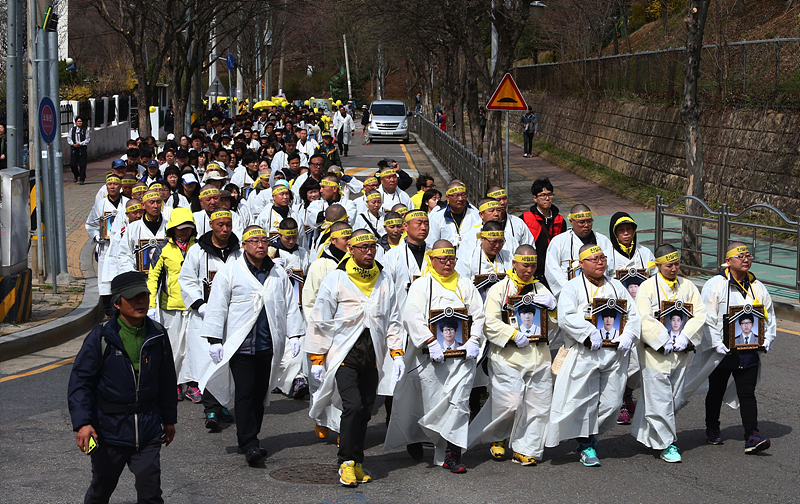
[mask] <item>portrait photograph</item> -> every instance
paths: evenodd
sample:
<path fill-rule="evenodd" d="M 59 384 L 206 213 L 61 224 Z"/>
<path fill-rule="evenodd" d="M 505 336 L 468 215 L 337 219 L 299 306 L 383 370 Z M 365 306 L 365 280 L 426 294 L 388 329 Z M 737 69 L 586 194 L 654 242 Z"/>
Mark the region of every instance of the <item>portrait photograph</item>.
<path fill-rule="evenodd" d="M 475 275 L 473 283 L 480 294 L 483 302 L 485 302 L 488 291 L 494 284 L 505 278 L 506 274 L 504 273 L 492 273 L 488 274 L 479 274 Z"/>
<path fill-rule="evenodd" d="M 616 277 L 630 293 L 631 297 L 635 299 L 640 285 L 648 278 L 647 271 L 643 269 L 629 268 L 631 269 L 618 271 L 616 273 Z"/>
<path fill-rule="evenodd" d="M 457 348 L 463 345 L 464 340 L 469 338 L 470 332 L 470 319 L 466 308 L 462 307 L 458 308 L 447 307 L 444 309 L 434 309 L 429 311 L 429 328 L 432 334 L 434 334 L 444 353 L 445 357 L 466 357 L 466 350 L 457 350 Z"/>
<path fill-rule="evenodd" d="M 105 212 L 103 217 L 101 218 L 100 227 L 100 232 L 99 234 L 101 239 L 108 240 L 112 235 L 112 227 L 115 217 L 115 215 L 110 212 Z"/>
<path fill-rule="evenodd" d="M 461 321 L 453 317 L 448 317 L 441 320 L 436 324 L 437 332 L 436 331 L 437 340 L 444 351 L 453 350 L 462 345 L 463 333 Z"/>
<path fill-rule="evenodd" d="M 515 309 L 514 314 L 517 321 L 517 330 L 521 333 L 529 337 L 540 335 L 543 333 L 539 323 L 541 316 L 541 309 L 533 305 L 523 305 Z"/>
<path fill-rule="evenodd" d="M 521 295 L 509 296 L 502 315 L 503 321 L 508 324 L 521 333 L 526 335 L 532 343 L 547 342 L 547 308 L 533 303 L 533 296 L 530 294 Z"/>
<path fill-rule="evenodd" d="M 618 347 L 618 342 L 611 341 L 624 331 L 625 326 L 627 319 L 627 302 L 625 299 L 605 298 L 595 298 L 592 300 L 591 319 L 592 324 L 600 331 L 604 347 Z"/>
<path fill-rule="evenodd" d="M 613 309 L 605 309 L 601 311 L 596 323 L 596 327 L 601 333 L 604 340 L 610 340 L 615 338 L 619 334 L 620 320 L 620 313 Z"/>
<path fill-rule="evenodd" d="M 661 323 L 667 329 L 670 340 L 674 342 L 683 330 L 688 320 L 693 317 L 693 305 L 690 303 L 686 303 L 681 300 L 673 301 L 667 301 L 661 300 L 661 308 L 657 315 Z M 696 350 L 694 345 L 690 342 L 684 351 L 689 352 Z"/>
<path fill-rule="evenodd" d="M 298 306 L 302 307 L 302 293 L 304 282 L 303 269 L 287 269 L 287 274 L 293 287 L 294 297 L 295 300 L 298 304 Z"/>
<path fill-rule="evenodd" d="M 138 251 L 136 256 L 138 269 L 141 272 L 146 274 L 154 266 L 153 261 L 153 256 L 157 249 L 158 241 L 155 239 L 140 239 Z"/>
<path fill-rule="evenodd" d="M 742 306 L 733 306 L 729 307 L 729 313 L 727 317 L 727 323 L 724 327 L 727 333 L 727 340 L 729 349 L 734 350 L 752 350 L 763 349 L 764 341 L 764 336 L 762 332 L 764 317 L 764 309 L 763 305 L 744 305 Z"/>

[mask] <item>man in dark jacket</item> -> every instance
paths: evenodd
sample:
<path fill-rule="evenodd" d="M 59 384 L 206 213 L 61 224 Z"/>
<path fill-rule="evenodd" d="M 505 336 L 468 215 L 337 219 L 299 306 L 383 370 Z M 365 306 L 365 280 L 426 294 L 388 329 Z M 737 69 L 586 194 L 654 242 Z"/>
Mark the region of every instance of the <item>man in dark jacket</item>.
<path fill-rule="evenodd" d="M 115 277 L 111 282 L 112 300 L 117 315 L 104 324 L 96 326 L 86 338 L 77 356 L 70 376 L 68 396 L 69 409 L 78 447 L 92 456 L 92 480 L 84 499 L 85 503 L 108 502 L 126 464 L 134 474 L 138 503 L 163 503 L 160 480 L 160 444 L 170 445 L 174 437 L 177 417 L 176 375 L 168 335 L 161 325 L 146 317 L 150 298 L 145 276 L 138 272 L 126 272 Z"/>
<path fill-rule="evenodd" d="M 538 256 L 536 277 L 544 280 L 544 268 L 547 249 L 552 238 L 566 231 L 567 226 L 563 216 L 559 214 L 558 208 L 553 203 L 554 189 L 548 178 L 535 180 L 530 188 L 535 204 L 531 206 L 529 211 L 524 212 L 522 216 L 523 220 L 533 235 Z"/>

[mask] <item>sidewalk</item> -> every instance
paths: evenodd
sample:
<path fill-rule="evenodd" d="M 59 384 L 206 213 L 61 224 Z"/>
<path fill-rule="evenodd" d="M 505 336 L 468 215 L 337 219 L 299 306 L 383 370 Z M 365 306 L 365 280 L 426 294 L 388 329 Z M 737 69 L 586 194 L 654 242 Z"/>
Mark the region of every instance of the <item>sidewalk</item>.
<path fill-rule="evenodd" d="M 11 358 L 12 347 L 19 348 L 24 340 L 64 341 L 81 333 L 88 319 L 92 325 L 95 321 L 93 308 L 99 301 L 96 285 L 95 262 L 93 258 L 93 248 L 89 245 L 84 223 L 94 203 L 95 196 L 110 168 L 111 160 L 118 158 L 118 154 L 96 160 L 87 164 L 87 179 L 83 186 L 73 182 L 69 166 L 64 167 L 64 184 L 65 206 L 64 223 L 66 231 L 68 271 L 76 280 L 68 285 L 58 285 L 58 294 L 52 294 L 52 284 L 42 282 L 34 276 L 31 317 L 28 322 L 21 324 L 0 324 L 0 360 Z M 31 250 L 37 246 L 34 239 Z"/>

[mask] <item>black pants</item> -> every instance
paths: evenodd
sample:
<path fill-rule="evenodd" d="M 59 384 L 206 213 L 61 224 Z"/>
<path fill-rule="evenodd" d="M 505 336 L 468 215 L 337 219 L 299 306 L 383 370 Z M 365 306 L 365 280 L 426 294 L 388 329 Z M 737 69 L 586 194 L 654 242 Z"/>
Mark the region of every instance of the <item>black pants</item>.
<path fill-rule="evenodd" d="M 531 153 L 532 146 L 532 142 L 534 137 L 534 133 L 527 133 L 523 132 L 524 146 L 524 153 L 530 155 Z"/>
<path fill-rule="evenodd" d="M 259 445 L 258 435 L 261 428 L 264 412 L 264 401 L 269 391 L 269 385 L 271 365 L 273 354 L 271 350 L 257 352 L 253 355 L 236 354 L 230 358 L 230 368 L 235 385 L 235 420 L 237 431 L 237 439 L 239 447 L 246 452 L 249 447 Z"/>
<path fill-rule="evenodd" d="M 706 427 L 710 429 L 719 430 L 720 426 L 720 411 L 729 378 L 733 375 L 740 404 L 740 412 L 744 429 L 744 436 L 745 440 L 758 429 L 757 422 L 758 413 L 755 392 L 759 366 L 755 366 L 744 370 L 718 367 L 709 375 L 709 390 L 705 399 L 706 417 Z"/>
<path fill-rule="evenodd" d="M 359 369 L 346 366 L 340 366 L 336 373 L 336 384 L 342 400 L 342 411 L 340 423 L 340 436 L 338 457 L 339 463 L 351 460 L 362 464 L 364 457 L 364 444 L 368 423 L 371 417 L 371 411 L 377 396 L 378 372 L 374 362 L 366 364 Z"/>
<path fill-rule="evenodd" d="M 349 145 L 344 142 L 344 129 L 342 128 L 337 135 L 337 142 L 339 151 L 345 156 L 348 156 L 348 151 Z"/>
<path fill-rule="evenodd" d="M 81 181 L 85 181 L 86 177 L 87 153 L 87 147 L 74 148 L 74 146 L 71 151 L 70 160 L 70 166 L 74 177 Z"/>
<path fill-rule="evenodd" d="M 126 464 L 135 477 L 135 485 L 138 503 L 163 503 L 160 478 L 161 471 L 160 464 L 160 451 L 161 443 L 160 439 L 155 439 L 146 445 L 140 447 L 138 451 L 133 447 L 127 447 L 99 444 L 91 454 L 92 470 L 92 480 L 84 499 L 84 504 L 108 503 L 110 498 L 116 487 L 123 470 Z"/>
<path fill-rule="evenodd" d="M 110 295 L 102 295 L 100 296 L 105 316 L 109 316 L 113 315 L 113 311 L 112 296 Z"/>
<path fill-rule="evenodd" d="M 219 402 L 213 395 L 210 391 L 206 390 L 202 394 L 202 403 L 204 407 L 204 414 L 213 413 L 217 415 L 221 415 L 222 406 Z"/>

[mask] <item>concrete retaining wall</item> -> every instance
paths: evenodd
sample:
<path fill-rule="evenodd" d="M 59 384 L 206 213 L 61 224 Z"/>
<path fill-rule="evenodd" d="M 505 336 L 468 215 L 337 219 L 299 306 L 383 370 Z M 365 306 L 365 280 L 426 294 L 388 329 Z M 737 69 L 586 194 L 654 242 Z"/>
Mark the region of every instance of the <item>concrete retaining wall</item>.
<path fill-rule="evenodd" d="M 683 191 L 687 185 L 684 146 L 684 128 L 678 107 L 636 104 L 605 100 L 569 98 L 550 95 L 524 93 L 527 101 L 533 107 L 539 122 L 539 138 L 580 156 L 609 167 L 630 177 L 672 190 Z M 800 210 L 800 114 L 760 110 L 727 109 L 721 110 L 706 109 L 702 120 L 706 173 L 706 199 L 728 203 L 740 208 L 757 203 L 769 203 L 795 218 Z M 518 115 L 512 126 L 521 132 Z"/>

